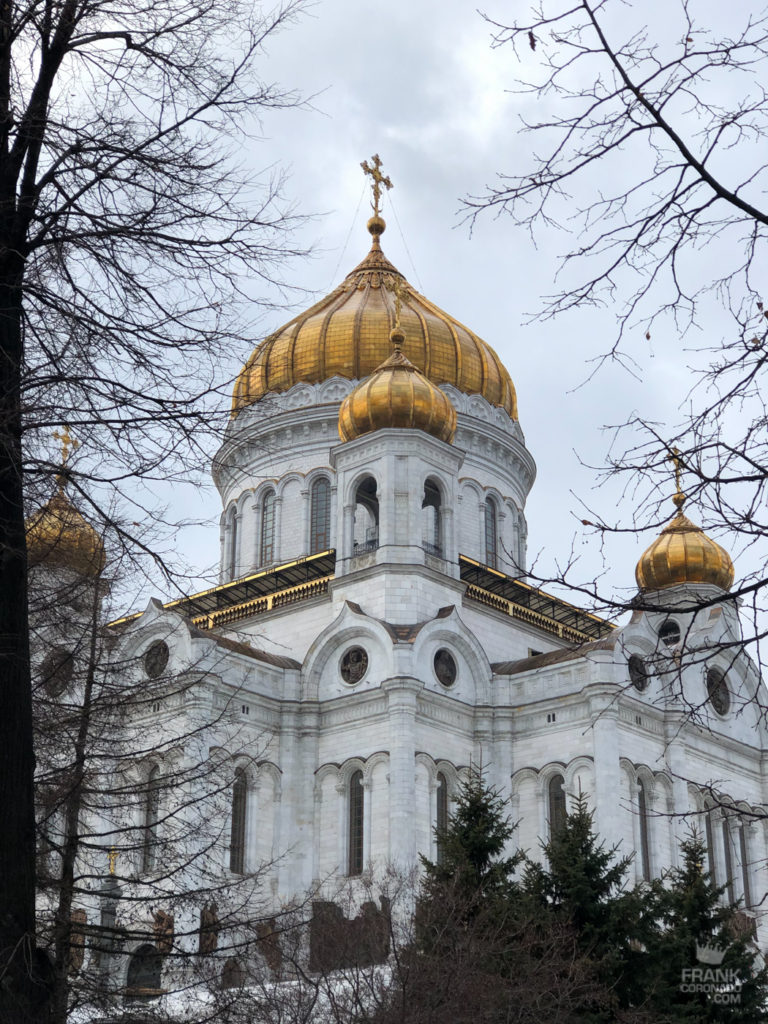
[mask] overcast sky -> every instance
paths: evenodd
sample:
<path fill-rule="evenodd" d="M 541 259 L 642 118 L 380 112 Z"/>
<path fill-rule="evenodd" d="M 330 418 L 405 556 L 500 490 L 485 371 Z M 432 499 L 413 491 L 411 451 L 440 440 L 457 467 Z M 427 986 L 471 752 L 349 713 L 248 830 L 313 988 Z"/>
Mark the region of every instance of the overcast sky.
<path fill-rule="evenodd" d="M 592 466 L 602 465 L 613 435 L 603 427 L 625 421 L 635 411 L 655 421 L 675 422 L 691 381 L 679 338 L 662 337 L 645 346 L 635 376 L 618 366 L 606 366 L 589 382 L 590 362 L 607 348 L 615 322 L 613 311 L 575 313 L 552 324 L 529 324 L 526 320 L 552 286 L 559 256 L 568 240 L 556 233 L 531 237 L 505 217 L 485 216 L 471 234 L 460 213 L 460 197 L 481 190 L 498 172 L 520 167 L 533 140 L 519 132 L 523 100 L 509 92 L 520 70 L 510 49 L 491 49 L 491 31 L 472 5 L 458 0 L 391 0 L 388 4 L 343 0 L 321 0 L 270 44 L 264 75 L 315 99 L 306 109 L 275 112 L 263 124 L 265 139 L 247 152 L 255 166 L 282 165 L 291 173 L 286 190 L 300 212 L 314 216 L 299 232 L 298 244 L 315 246 L 315 256 L 291 265 L 286 276 L 309 291 L 303 306 L 332 289 L 368 250 L 369 195 L 359 163 L 378 152 L 394 184 L 383 209 L 388 228 L 382 240 L 384 251 L 415 287 L 486 340 L 505 361 L 517 389 L 521 425 L 539 473 L 528 503 L 529 553 L 545 576 L 575 548 L 584 580 L 606 571 L 606 582 L 626 597 L 634 588 L 634 562 L 655 533 L 613 540 L 603 553 L 599 541 L 578 522 L 586 516 L 582 500 L 608 519 L 617 516 L 618 488 L 598 487 Z M 202 575 L 211 570 L 218 553 L 218 496 L 213 492 L 203 498 L 212 523 L 206 531 L 192 530 L 182 542 Z M 293 315 L 276 312 L 263 319 L 253 343 Z M 631 516 L 632 499 L 618 509 Z"/>

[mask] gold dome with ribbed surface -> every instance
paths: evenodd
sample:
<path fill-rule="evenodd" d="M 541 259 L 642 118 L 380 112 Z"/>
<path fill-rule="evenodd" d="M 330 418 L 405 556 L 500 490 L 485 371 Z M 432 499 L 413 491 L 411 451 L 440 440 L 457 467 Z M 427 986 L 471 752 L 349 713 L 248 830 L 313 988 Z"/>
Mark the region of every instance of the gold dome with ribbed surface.
<path fill-rule="evenodd" d="M 387 359 L 364 381 L 355 387 L 342 401 L 339 412 L 339 433 L 343 442 L 380 429 L 389 428 L 419 429 L 451 444 L 456 430 L 456 411 L 448 397 L 409 361 L 398 346 Z M 393 330 L 393 340 L 398 341 L 403 336 Z"/>
<path fill-rule="evenodd" d="M 678 509 L 677 513 L 641 557 L 636 566 L 636 580 L 641 591 L 659 590 L 682 584 L 711 584 L 727 591 L 732 585 L 734 578 L 734 567 L 729 554 L 683 514 L 682 507 L 685 497 L 679 491 L 673 499 Z"/>
<path fill-rule="evenodd" d="M 30 565 L 44 564 L 51 567 L 71 569 L 87 576 L 98 576 L 103 569 L 105 562 L 105 552 L 103 540 L 71 502 L 61 484 L 54 496 L 27 521 L 26 534 L 28 560 Z"/>
<path fill-rule="evenodd" d="M 273 334 L 256 348 L 236 380 L 233 396 L 232 417 L 271 392 L 284 392 L 299 382 L 318 383 L 336 375 L 348 379 L 366 379 L 390 355 L 390 333 L 396 321 L 394 286 L 400 281 L 402 326 L 408 338 L 408 354 L 433 384 L 451 384 L 464 393 L 481 395 L 491 404 L 505 409 L 512 419 L 517 419 L 516 395 L 510 376 L 494 351 L 471 331 L 414 290 L 381 251 L 379 240 L 385 222 L 377 215 L 368 222 L 373 241 L 369 254 L 332 293 Z"/>

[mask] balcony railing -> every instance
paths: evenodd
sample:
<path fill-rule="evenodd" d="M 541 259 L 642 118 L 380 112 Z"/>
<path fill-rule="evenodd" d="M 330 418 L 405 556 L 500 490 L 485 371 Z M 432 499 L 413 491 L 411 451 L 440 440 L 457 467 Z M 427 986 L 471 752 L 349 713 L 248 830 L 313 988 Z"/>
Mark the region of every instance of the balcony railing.
<path fill-rule="evenodd" d="M 355 540 L 353 548 L 353 555 L 356 556 L 376 550 L 379 545 L 379 540 L 378 527 L 374 527 L 367 530 L 365 540 L 359 542 Z"/>

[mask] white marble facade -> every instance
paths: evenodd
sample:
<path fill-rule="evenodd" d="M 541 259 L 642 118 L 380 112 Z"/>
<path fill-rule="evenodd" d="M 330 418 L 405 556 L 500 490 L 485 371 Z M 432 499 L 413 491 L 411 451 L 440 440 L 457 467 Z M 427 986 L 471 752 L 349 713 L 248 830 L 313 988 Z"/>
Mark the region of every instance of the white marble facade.
<path fill-rule="evenodd" d="M 536 472 L 518 423 L 480 397 L 444 388 L 458 410 L 458 429 L 453 445 L 416 430 L 386 429 L 340 444 L 337 429 L 339 402 L 355 383 L 336 377 L 316 385 L 300 383 L 243 411 L 233 422 L 212 469 L 222 497 L 221 585 L 330 549 L 336 552 L 327 580 L 291 599 L 192 624 L 185 607 L 152 605 L 122 632 L 121 652 L 141 669 L 142 652 L 158 639 L 169 646 L 168 679 L 195 678 L 196 700 L 159 706 L 146 728 L 161 728 L 212 707 L 219 712 L 205 733 L 204 756 L 216 756 L 247 772 L 245 871 L 269 860 L 271 894 L 283 901 L 327 878 L 413 865 L 419 853 L 434 855 L 433 829 L 445 789 L 451 797 L 470 763 L 485 765 L 488 780 L 509 797 L 521 845 L 534 855 L 553 815 L 579 791 L 587 795 L 603 838 L 634 858 L 637 880 L 676 864 L 680 839 L 692 825 L 708 833 L 717 878 L 727 879 L 757 919 L 768 884 L 765 823 L 758 813 L 768 806 L 765 726 L 753 698 L 761 684 L 748 657 L 729 646 L 740 631 L 734 607 L 716 587 L 703 590 L 714 603 L 697 614 L 669 612 L 670 601 L 684 607 L 691 595 L 685 586 L 665 592 L 665 611 L 636 611 L 622 627 L 582 643 L 554 620 L 485 599 L 460 576 L 460 555 L 519 579 L 525 575 L 527 526 L 523 509 Z M 729 707 L 719 714 L 707 700 L 705 675 L 715 665 L 728 679 Z M 660 626 L 671 619 L 698 656 L 680 659 L 680 646 L 659 637 Z M 362 835 L 352 843 L 351 800 L 359 801 L 362 787 Z M 438 652 L 449 652 L 448 670 L 439 672 Z M 312 519 L 313 492 L 326 504 Z M 222 845 L 221 872 L 228 871 L 228 853 Z M 489 499 L 494 511 L 490 527 L 485 516 Z"/>

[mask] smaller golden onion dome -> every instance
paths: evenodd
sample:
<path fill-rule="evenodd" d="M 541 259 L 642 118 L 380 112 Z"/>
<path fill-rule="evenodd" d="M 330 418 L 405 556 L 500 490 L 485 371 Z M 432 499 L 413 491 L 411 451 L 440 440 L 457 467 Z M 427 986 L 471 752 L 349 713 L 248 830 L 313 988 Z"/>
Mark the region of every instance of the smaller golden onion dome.
<path fill-rule="evenodd" d="M 684 515 L 682 509 L 685 499 L 678 486 L 678 491 L 673 498 L 678 512 L 639 559 L 636 569 L 636 580 L 641 591 L 659 590 L 682 584 L 711 584 L 726 591 L 730 589 L 734 579 L 734 567 L 730 556 L 722 547 L 705 534 L 703 530 Z"/>
<path fill-rule="evenodd" d="M 51 567 L 72 569 L 85 576 L 98 576 L 105 566 L 105 550 L 102 538 L 75 507 L 67 495 L 60 479 L 57 491 L 47 503 L 29 518 L 26 525 L 26 534 L 28 561 L 31 566 L 42 564 Z"/>
<path fill-rule="evenodd" d="M 391 355 L 345 397 L 340 406 L 338 423 L 341 441 L 347 441 L 383 428 L 401 428 L 420 429 L 448 443 L 452 442 L 456 429 L 456 411 L 449 398 L 406 358 L 400 349 L 405 335 L 397 325 L 390 336 L 395 348 Z"/>

